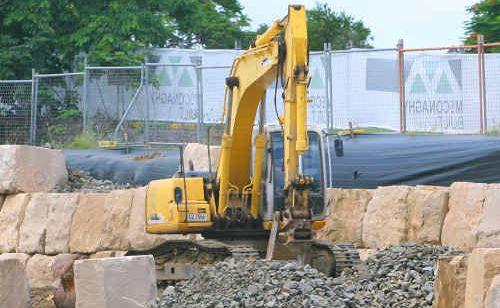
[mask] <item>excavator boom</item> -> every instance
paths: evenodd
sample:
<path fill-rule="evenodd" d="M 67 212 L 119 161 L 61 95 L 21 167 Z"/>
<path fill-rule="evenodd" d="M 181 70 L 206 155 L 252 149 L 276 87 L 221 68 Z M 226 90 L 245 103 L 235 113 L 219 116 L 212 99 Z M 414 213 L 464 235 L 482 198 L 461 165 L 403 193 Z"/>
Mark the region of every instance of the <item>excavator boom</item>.
<path fill-rule="evenodd" d="M 284 101 L 284 115 L 281 119 L 284 132 L 284 188 L 291 187 L 296 178 L 302 175 L 301 166 L 301 157 L 308 149 L 307 120 L 308 87 L 309 79 L 306 13 L 304 6 L 290 5 L 287 16 L 280 21 L 276 21 L 268 30 L 257 38 L 254 45 L 234 61 L 230 76 L 226 81 L 227 98 L 226 111 L 226 129 L 222 138 L 221 156 L 217 173 L 220 190 L 217 206 L 217 213 L 220 217 L 224 216 L 231 202 L 230 197 L 245 194 L 244 189 L 249 184 L 248 180 L 251 176 L 252 135 L 256 112 L 267 88 L 279 78 L 283 81 Z M 259 181 L 253 180 L 251 187 L 252 204 L 250 212 L 255 220 L 259 211 L 260 189 Z M 265 138 L 260 130 L 255 139 L 257 164 L 253 164 L 253 170 L 262 170 L 261 154 L 263 150 Z M 253 178 L 260 177 L 260 172 L 254 172 Z M 282 40 L 279 35 L 283 34 Z"/>

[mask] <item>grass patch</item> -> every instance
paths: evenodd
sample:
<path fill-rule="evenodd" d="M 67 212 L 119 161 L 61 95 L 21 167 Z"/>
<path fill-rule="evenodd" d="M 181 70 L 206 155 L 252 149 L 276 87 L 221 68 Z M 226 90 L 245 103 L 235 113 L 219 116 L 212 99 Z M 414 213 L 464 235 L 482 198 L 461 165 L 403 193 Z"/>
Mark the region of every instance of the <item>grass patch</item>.
<path fill-rule="evenodd" d="M 384 128 L 376 127 L 353 127 L 352 130 L 355 134 L 374 134 L 385 133 L 389 133 L 396 132 L 393 130 Z M 349 134 L 350 130 L 349 129 L 339 128 L 333 128 L 335 129 L 328 130 L 329 134 Z"/>
<path fill-rule="evenodd" d="M 496 128 L 488 130 L 487 131 L 485 134 L 486 136 L 490 136 L 499 137 L 500 135 L 500 128 L 496 127 L 498 128 Z"/>
<path fill-rule="evenodd" d="M 83 133 L 75 137 L 73 141 L 69 146 L 69 148 L 78 149 L 85 149 L 94 148 L 98 147 L 98 143 L 94 135 L 95 134 L 90 133 L 86 132 L 88 133 Z"/>
<path fill-rule="evenodd" d="M 445 135 L 445 134 L 441 132 L 423 131 L 408 131 L 407 130 L 406 135 L 412 136 L 417 135 Z"/>

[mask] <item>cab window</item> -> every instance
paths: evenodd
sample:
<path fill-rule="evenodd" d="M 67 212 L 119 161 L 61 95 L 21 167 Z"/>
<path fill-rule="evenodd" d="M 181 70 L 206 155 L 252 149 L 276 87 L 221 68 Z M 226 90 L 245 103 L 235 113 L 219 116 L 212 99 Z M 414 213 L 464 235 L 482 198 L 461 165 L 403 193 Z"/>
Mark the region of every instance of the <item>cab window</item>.
<path fill-rule="evenodd" d="M 315 216 L 323 213 L 324 203 L 321 149 L 320 142 L 320 137 L 318 133 L 314 132 L 308 132 L 309 144 L 309 149 L 303 156 L 302 160 L 303 171 L 304 175 L 313 177 L 314 181 L 314 184 L 309 194 L 309 204 Z M 271 133 L 272 175 L 274 190 L 274 210 L 282 210 L 284 207 L 284 202 L 285 198 L 284 193 L 284 167 L 283 136 L 281 132 Z"/>

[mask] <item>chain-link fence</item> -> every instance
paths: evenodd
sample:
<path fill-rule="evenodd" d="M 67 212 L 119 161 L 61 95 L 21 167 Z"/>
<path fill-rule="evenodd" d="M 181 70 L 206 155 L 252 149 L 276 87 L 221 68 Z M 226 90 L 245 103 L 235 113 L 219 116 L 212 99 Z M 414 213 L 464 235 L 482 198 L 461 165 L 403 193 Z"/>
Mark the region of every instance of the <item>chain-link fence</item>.
<path fill-rule="evenodd" d="M 86 67 L 82 73 L 48 74 L 33 74 L 33 80 L 0 81 L 0 143 L 14 143 L 49 144 L 56 147 L 77 146 L 88 136 L 94 146 L 98 140 L 113 140 L 129 143 L 141 143 L 150 141 L 177 142 L 205 141 L 210 127 L 212 142 L 217 142 L 221 133 L 225 85 L 224 80 L 229 74 L 233 59 L 244 51 L 238 50 L 209 50 L 153 49 L 153 63 L 129 67 Z M 469 46 L 470 47 L 410 49 L 357 49 L 334 51 L 311 52 L 309 64 L 311 79 L 309 90 L 308 123 L 325 129 L 341 129 L 353 127 L 409 132 L 472 133 L 500 133 L 500 53 L 483 53 L 500 43 Z M 275 125 L 283 107 L 280 83 L 276 90 L 274 82 L 266 91 L 266 122 Z"/>
<path fill-rule="evenodd" d="M 201 123 L 203 123 L 203 116 L 201 104 L 201 94 L 199 85 L 200 79 L 198 71 L 199 64 L 195 63 L 149 63 L 146 66 L 146 74 L 148 82 L 148 95 L 147 100 L 142 104 L 150 106 L 150 113 L 148 117 L 151 123 L 151 132 L 149 139 L 155 141 L 172 141 L 199 140 L 201 132 Z M 194 62 L 198 59 L 193 59 Z"/>
<path fill-rule="evenodd" d="M 481 44 L 470 46 L 406 49 L 401 48 L 399 54 L 399 69 L 401 132 L 423 132 L 460 134 L 493 132 L 499 130 L 500 118 L 499 114 L 500 108 L 499 87 L 500 83 L 498 69 L 500 65 L 500 54 L 485 54 L 484 49 L 500 45 L 495 43 L 492 44 Z"/>
<path fill-rule="evenodd" d="M 397 49 L 376 49 L 374 50 L 360 50 L 332 51 L 331 56 L 331 75 L 330 79 L 332 84 L 332 128 L 364 127 L 369 128 L 381 128 L 393 130 L 397 130 L 399 126 L 398 88 L 397 77 Z"/>
<path fill-rule="evenodd" d="M 31 129 L 31 116 L 32 80 L 14 80 L 12 81 L 0 81 L 0 144 L 26 144 L 30 143 Z"/>
<path fill-rule="evenodd" d="M 485 132 L 489 134 L 500 135 L 500 53 L 485 53 L 493 49 L 493 45 L 484 47 L 485 52 L 480 62 L 482 70 L 482 74 L 484 75 L 484 81 L 481 85 L 483 91 L 482 95 L 485 107 L 485 126 L 484 128 Z"/>
<path fill-rule="evenodd" d="M 76 137 L 81 134 L 83 127 L 83 89 L 84 73 L 67 73 L 65 74 L 38 74 L 34 75 L 35 89 L 35 96 L 33 102 L 36 109 L 36 122 L 34 126 L 34 131 L 35 138 L 34 143 L 43 145 L 48 144 L 54 147 L 63 147 L 69 145 L 74 142 Z"/>
<path fill-rule="evenodd" d="M 144 121 L 145 117 L 143 106 L 137 103 L 144 94 L 144 71 L 142 66 L 135 66 L 133 67 L 87 67 L 85 70 L 85 95 L 84 114 L 86 130 L 93 133 L 98 139 L 111 140 L 118 138 L 119 135 L 122 141 L 127 142 L 134 142 L 142 139 L 145 127 Z"/>

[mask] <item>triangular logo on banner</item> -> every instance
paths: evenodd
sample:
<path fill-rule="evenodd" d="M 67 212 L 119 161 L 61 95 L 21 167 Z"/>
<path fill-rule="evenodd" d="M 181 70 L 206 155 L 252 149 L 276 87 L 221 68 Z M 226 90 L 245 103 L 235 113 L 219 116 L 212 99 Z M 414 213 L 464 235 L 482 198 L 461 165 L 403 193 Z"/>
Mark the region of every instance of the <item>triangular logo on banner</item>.
<path fill-rule="evenodd" d="M 172 63 L 177 64 L 181 62 L 182 56 L 176 56 L 170 55 L 172 56 L 168 56 L 169 63 Z"/>
<path fill-rule="evenodd" d="M 426 93 L 426 89 L 424 83 L 420 74 L 416 74 L 414 80 L 412 84 L 411 93 Z"/>
<path fill-rule="evenodd" d="M 182 56 L 168 56 L 169 63 L 175 64 L 179 64 L 181 62 L 182 58 Z M 178 67 L 176 66 L 172 66 L 171 69 L 175 75 L 177 73 Z"/>
<path fill-rule="evenodd" d="M 172 83 L 169 76 L 169 69 L 164 67 L 161 71 L 160 78 L 160 84 L 163 85 L 168 86 L 172 86 Z"/>
<path fill-rule="evenodd" d="M 183 87 L 193 87 L 193 85 L 194 85 L 190 76 L 186 68 L 184 68 L 180 78 L 179 81 L 178 86 Z"/>
<path fill-rule="evenodd" d="M 443 71 L 440 78 L 436 89 L 436 93 L 444 94 L 448 93 L 452 93 L 452 89 L 448 79 L 444 72 Z"/>
<path fill-rule="evenodd" d="M 425 70 L 427 78 L 427 80 L 432 80 L 434 75 L 436 71 L 437 66 L 436 63 L 433 63 L 425 62 L 424 67 L 425 65 Z"/>

